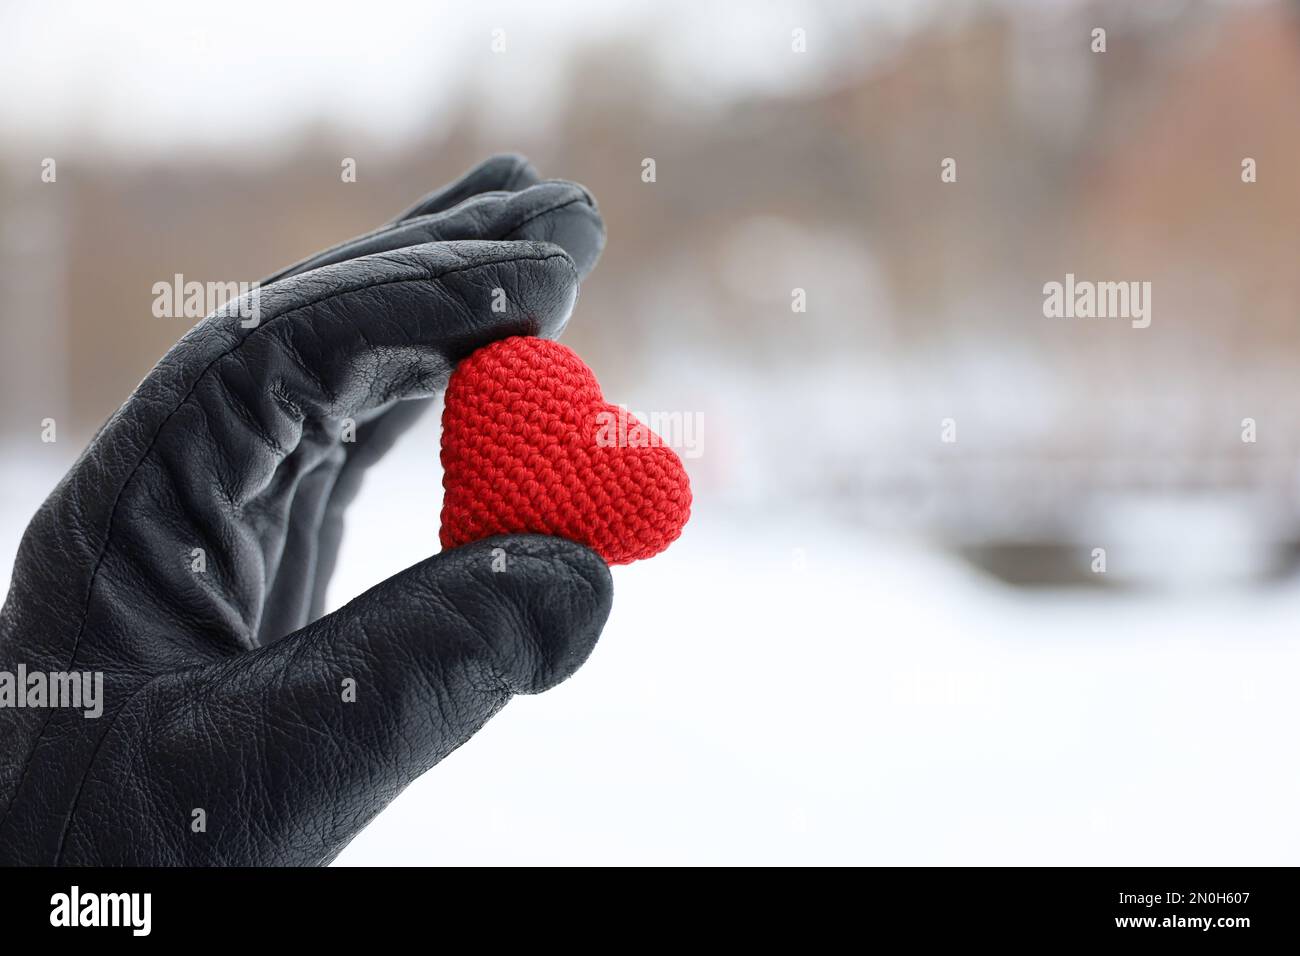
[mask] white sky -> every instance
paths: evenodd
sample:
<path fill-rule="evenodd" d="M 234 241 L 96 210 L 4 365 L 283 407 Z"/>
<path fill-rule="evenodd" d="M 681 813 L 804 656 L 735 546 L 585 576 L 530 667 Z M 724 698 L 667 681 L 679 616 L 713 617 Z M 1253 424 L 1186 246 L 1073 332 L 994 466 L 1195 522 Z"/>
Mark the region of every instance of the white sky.
<path fill-rule="evenodd" d="M 390 0 L 294 2 L 235 0 L 195 3 L 166 0 L 3 0 L 0 4 L 0 146 L 48 153 L 75 142 L 141 158 L 190 149 L 252 155 L 282 147 L 305 126 L 322 122 L 371 137 L 372 148 L 422 132 L 453 114 L 452 105 L 469 90 L 484 106 L 482 116 L 491 133 L 543 130 L 572 76 L 574 54 L 593 43 L 623 39 L 647 50 L 658 69 L 654 93 L 667 108 L 713 102 L 756 91 L 793 93 L 823 84 L 841 64 L 887 57 L 911 26 L 930 16 L 952 21 L 991 2 L 1039 16 L 1089 8 L 1080 0 L 548 0 Z M 1142 0 L 1144 13 L 1181 10 L 1183 0 Z M 809 52 L 800 57 L 790 53 L 791 30 L 805 28 Z M 505 54 L 491 50 L 493 29 L 505 30 Z M 1229 6 L 1254 0 L 1211 0 Z"/>
<path fill-rule="evenodd" d="M 931 4 L 926 0 L 873 0 L 853 5 L 792 0 L 745 3 L 704 0 L 576 0 L 544 4 L 522 0 L 370 0 L 364 3 L 281 3 L 247 0 L 200 4 L 147 0 L 127 2 L 8 0 L 0 8 L 0 128 L 6 141 L 54 147 L 72 140 L 99 142 L 110 149 L 141 154 L 185 148 L 268 146 L 302 123 L 325 122 L 389 138 L 417 132 L 468 87 L 487 97 L 489 119 L 503 125 L 544 123 L 575 51 L 595 41 L 628 36 L 645 45 L 663 71 L 663 94 L 714 97 L 774 86 L 792 91 L 819 81 L 837 57 L 831 50 L 844 43 L 843 20 L 869 15 L 881 22 L 880 42 L 890 44 L 900 28 Z M 809 54 L 790 55 L 791 29 L 808 30 Z M 491 52 L 492 30 L 505 29 L 506 53 Z"/>

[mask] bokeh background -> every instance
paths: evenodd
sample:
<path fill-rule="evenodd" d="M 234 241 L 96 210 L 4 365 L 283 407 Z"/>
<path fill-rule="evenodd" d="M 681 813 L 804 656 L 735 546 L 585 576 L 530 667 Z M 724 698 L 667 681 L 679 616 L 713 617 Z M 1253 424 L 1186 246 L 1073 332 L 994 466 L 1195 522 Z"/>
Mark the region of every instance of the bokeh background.
<path fill-rule="evenodd" d="M 7 0 L 0 10 L 0 568 L 6 581 L 21 527 L 91 435 L 189 323 L 152 316 L 152 284 L 172 278 L 251 282 L 317 249 L 371 228 L 493 151 L 524 151 L 545 174 L 581 181 L 597 195 L 610 232 L 606 254 L 584 288 L 566 339 L 597 371 L 609 397 L 634 409 L 699 415 L 696 516 L 666 556 L 616 571 L 616 611 L 590 664 L 554 693 L 514 702 L 471 743 L 415 784 L 339 858 L 345 863 L 874 863 L 1295 864 L 1300 847 L 1297 677 L 1300 611 L 1300 228 L 1300 3 L 1243 2 L 683 2 L 59 3 Z M 332 597 L 335 605 L 437 548 L 438 416 L 429 415 L 373 474 L 353 512 Z M 1043 318 L 1043 283 L 1079 279 L 1152 282 L 1152 322 Z M 58 441 L 41 442 L 42 419 L 57 419 Z M 946 157 L 957 160 L 957 182 L 939 180 Z M 41 182 L 44 159 L 56 160 L 57 182 Z"/>

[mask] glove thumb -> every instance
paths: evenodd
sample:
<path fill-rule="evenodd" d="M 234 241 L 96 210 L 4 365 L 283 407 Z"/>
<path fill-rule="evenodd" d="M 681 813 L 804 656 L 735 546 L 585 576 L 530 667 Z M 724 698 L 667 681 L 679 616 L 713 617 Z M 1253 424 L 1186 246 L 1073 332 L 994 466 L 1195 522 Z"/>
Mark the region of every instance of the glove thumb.
<path fill-rule="evenodd" d="M 282 863 L 326 862 L 411 781 L 463 743 L 516 693 L 540 693 L 569 677 L 589 657 L 611 608 L 612 586 L 608 568 L 593 551 L 560 538 L 528 535 L 491 538 L 441 553 L 386 580 L 334 612 L 272 644 L 222 662 L 179 672 L 150 693 L 151 751 L 146 759 L 164 764 L 151 769 L 168 781 L 178 808 L 215 805 L 232 808 L 229 838 L 211 839 L 208 845 L 236 860 Z M 250 831 L 258 834 L 256 845 L 245 845 Z M 262 817 L 249 829 L 248 814 Z"/>

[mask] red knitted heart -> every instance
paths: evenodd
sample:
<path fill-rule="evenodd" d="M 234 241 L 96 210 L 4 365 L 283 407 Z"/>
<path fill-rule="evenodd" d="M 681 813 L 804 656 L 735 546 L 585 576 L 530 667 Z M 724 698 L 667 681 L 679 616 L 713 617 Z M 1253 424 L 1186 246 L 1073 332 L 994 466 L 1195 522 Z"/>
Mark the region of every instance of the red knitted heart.
<path fill-rule="evenodd" d="M 446 390 L 441 453 L 445 491 L 440 538 L 447 549 L 496 534 L 530 532 L 558 535 L 591 547 L 609 564 L 624 564 L 660 553 L 678 537 L 689 516 L 691 495 L 688 478 L 679 458 L 659 437 L 618 407 L 606 403 L 594 375 L 572 350 L 555 342 L 531 337 L 513 337 L 487 345 L 458 364 Z"/>

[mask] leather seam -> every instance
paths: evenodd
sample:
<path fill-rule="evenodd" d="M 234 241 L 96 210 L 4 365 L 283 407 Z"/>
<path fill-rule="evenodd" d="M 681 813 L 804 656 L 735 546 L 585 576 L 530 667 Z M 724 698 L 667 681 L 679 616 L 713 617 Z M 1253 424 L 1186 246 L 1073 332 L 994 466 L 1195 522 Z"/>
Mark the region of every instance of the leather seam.
<path fill-rule="evenodd" d="M 343 261 L 350 261 L 354 256 L 344 260 L 328 261 L 345 250 L 386 234 L 416 225 L 423 226 L 448 218 L 468 204 L 488 194 L 484 192 L 472 195 L 446 209 L 398 220 L 374 229 L 369 232 L 338 243 L 274 274 L 264 285 L 271 285 L 296 276 Z M 582 203 L 594 211 L 596 207 L 584 189 L 584 195 L 547 208 L 541 212 L 535 213 L 506 231 L 495 240 L 499 241 L 508 238 L 533 221 L 577 203 Z M 526 167 L 522 166 L 500 192 L 513 192 L 513 187 Z M 426 242 L 455 241 L 459 240 L 425 239 Z M 410 248 L 409 244 L 398 248 Z"/>
<path fill-rule="evenodd" d="M 132 702 L 166 674 L 175 672 L 164 672 L 155 675 L 134 690 L 116 711 L 104 732 L 99 738 L 78 784 L 71 808 L 65 820 L 53 861 L 53 866 L 59 866 L 77 809 L 88 778 L 101 749 L 124 713 Z"/>
<path fill-rule="evenodd" d="M 503 240 L 512 237 L 529 224 L 545 216 L 549 216 L 575 204 L 583 204 L 589 208 L 594 209 L 586 197 L 577 197 L 561 203 L 551 206 L 524 219 L 503 236 Z"/>

